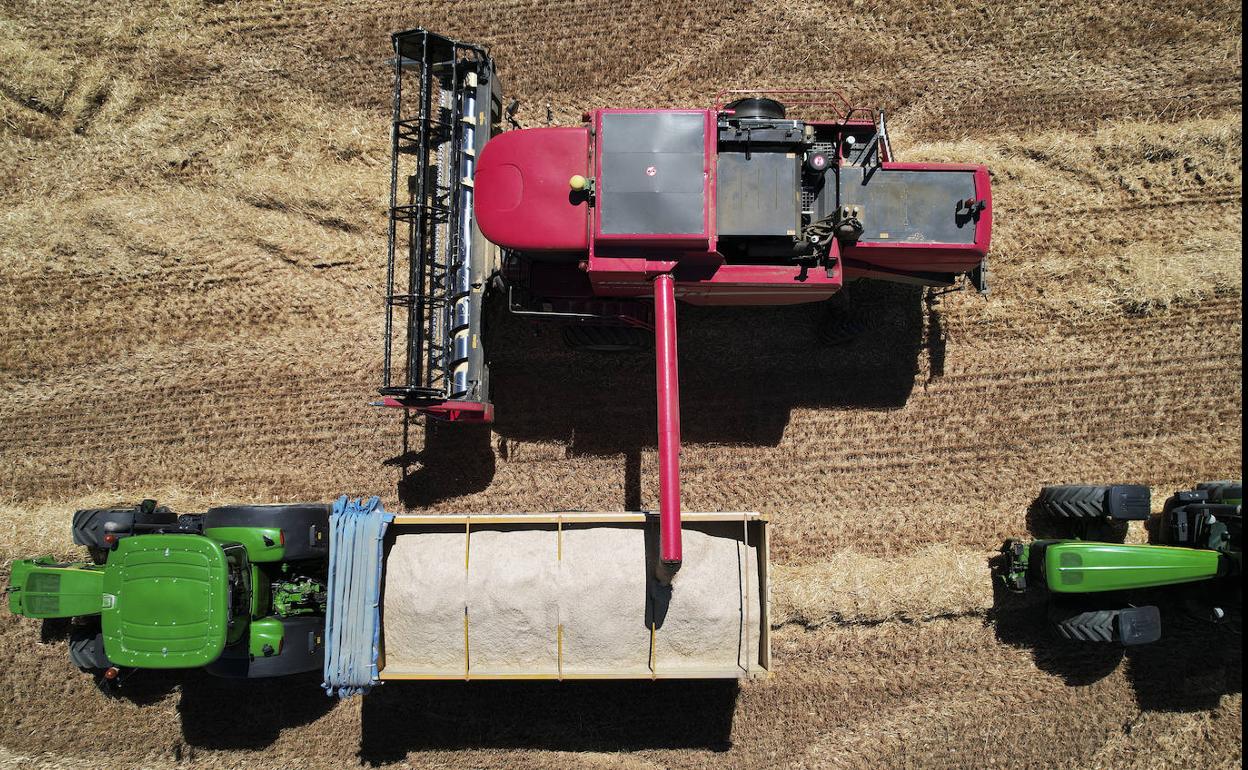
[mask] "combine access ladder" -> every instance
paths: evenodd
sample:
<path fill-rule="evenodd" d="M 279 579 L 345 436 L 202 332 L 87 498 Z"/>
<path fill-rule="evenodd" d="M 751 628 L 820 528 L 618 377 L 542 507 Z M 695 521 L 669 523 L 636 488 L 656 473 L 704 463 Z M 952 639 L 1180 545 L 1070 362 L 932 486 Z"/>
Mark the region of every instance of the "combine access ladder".
<path fill-rule="evenodd" d="M 421 30 L 395 34 L 390 214 L 387 256 L 386 318 L 382 392 L 386 405 L 416 409 L 444 419 L 490 420 L 488 365 L 480 339 L 485 285 L 498 267 L 498 249 L 483 238 L 473 223 L 473 183 L 476 157 L 497 127 L 501 113 L 501 97 L 493 62 L 485 49 Z"/>

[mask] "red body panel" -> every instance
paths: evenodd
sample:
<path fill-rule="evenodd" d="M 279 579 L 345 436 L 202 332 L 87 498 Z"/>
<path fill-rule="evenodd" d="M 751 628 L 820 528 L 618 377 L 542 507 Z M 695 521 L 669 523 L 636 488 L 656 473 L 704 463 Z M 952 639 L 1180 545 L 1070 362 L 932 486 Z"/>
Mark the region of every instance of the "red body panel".
<path fill-rule="evenodd" d="M 884 162 L 885 170 L 974 172 L 975 195 L 986 204 L 977 219 L 973 244 L 959 244 L 862 241 L 842 248 L 835 242 L 833 255 L 842 257 L 831 269 L 803 269 L 797 266 L 728 264 L 717 250 L 716 215 L 717 117 L 715 110 L 627 110 L 599 109 L 584 116 L 588 127 L 524 129 L 505 132 L 490 140 L 480 157 L 475 180 L 477 222 L 483 234 L 495 244 L 520 251 L 568 253 L 568 260 L 535 274 L 534 289 L 543 294 L 541 285 L 550 284 L 550 296 L 568 296 L 569 281 L 555 281 L 556 273 L 576 270 L 583 297 L 652 297 L 654 277 L 667 273 L 675 274 L 675 296 L 685 302 L 711 305 L 767 305 L 823 301 L 838 291 L 846 278 L 866 276 L 896 277 L 900 274 L 956 274 L 974 269 L 987 254 L 991 237 L 992 207 L 988 170 L 982 165 Z M 598 179 L 602 170 L 603 114 L 657 112 L 696 114 L 705 116 L 704 207 L 703 232 L 695 234 L 604 234 L 601 229 L 601 206 L 609 205 L 610 183 L 603 184 L 594 207 L 569 189 L 568 180 L 575 174 Z M 871 121 L 850 120 L 838 125 L 870 127 Z"/>
<path fill-rule="evenodd" d="M 416 410 L 440 421 L 470 423 L 492 423 L 494 418 L 494 411 L 493 404 L 474 401 L 451 400 L 443 401 L 433 404 L 422 403 L 417 405 L 407 404 L 395 398 L 385 398 L 382 402 L 382 406 L 393 408 L 410 409 Z"/>
<path fill-rule="evenodd" d="M 992 204 L 990 178 L 986 167 L 981 165 L 929 163 L 903 163 L 885 162 L 883 169 L 929 171 L 974 172 L 975 197 L 986 205 L 977 218 L 973 244 L 908 243 L 861 242 L 844 248 L 845 268 L 850 277 L 869 274 L 872 267 L 888 272 L 960 273 L 972 270 L 986 257 L 990 246 L 992 225 Z"/>
<path fill-rule="evenodd" d="M 588 248 L 588 205 L 583 196 L 574 194 L 568 184 L 573 175 L 589 176 L 588 164 L 589 136 L 585 127 L 557 127 L 515 130 L 502 133 L 489 141 L 479 158 L 474 181 L 476 221 L 483 235 L 498 246 L 525 251 L 554 251 L 585 252 Z"/>

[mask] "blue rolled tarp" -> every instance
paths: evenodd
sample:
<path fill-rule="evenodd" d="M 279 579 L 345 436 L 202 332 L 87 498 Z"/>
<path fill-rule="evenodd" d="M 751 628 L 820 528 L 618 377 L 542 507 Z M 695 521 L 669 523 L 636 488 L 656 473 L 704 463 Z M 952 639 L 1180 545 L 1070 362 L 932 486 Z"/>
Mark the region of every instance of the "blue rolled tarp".
<path fill-rule="evenodd" d="M 347 697 L 366 693 L 378 680 L 377 662 L 380 639 L 380 591 L 382 576 L 383 542 L 386 529 L 394 516 L 385 512 L 378 497 L 350 500 L 344 495 L 335 502 L 330 516 L 330 549 L 323 685 L 329 696 Z"/>

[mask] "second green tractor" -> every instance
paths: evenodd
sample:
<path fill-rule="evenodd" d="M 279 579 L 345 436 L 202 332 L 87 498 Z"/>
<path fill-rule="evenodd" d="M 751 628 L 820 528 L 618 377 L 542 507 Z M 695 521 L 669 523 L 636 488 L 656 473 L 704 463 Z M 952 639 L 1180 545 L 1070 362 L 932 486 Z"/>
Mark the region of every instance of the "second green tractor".
<path fill-rule="evenodd" d="M 1199 585 L 1199 598 L 1188 595 L 1187 607 L 1208 620 L 1219 621 L 1240 613 L 1242 604 L 1242 481 L 1221 481 L 1200 484 L 1194 489 L 1177 492 L 1167 500 L 1160 516 L 1152 518 L 1150 488 L 1138 485 L 1045 487 L 1036 502 L 1037 511 L 1066 535 L 1060 539 L 1006 541 L 1000 577 L 1010 591 L 1047 590 L 1050 596 L 1050 617 L 1059 636 L 1074 641 L 1134 645 L 1153 642 L 1161 638 L 1161 611 L 1153 601 L 1174 587 Z M 1150 544 L 1128 544 L 1120 541 L 1128 521 L 1148 521 Z"/>

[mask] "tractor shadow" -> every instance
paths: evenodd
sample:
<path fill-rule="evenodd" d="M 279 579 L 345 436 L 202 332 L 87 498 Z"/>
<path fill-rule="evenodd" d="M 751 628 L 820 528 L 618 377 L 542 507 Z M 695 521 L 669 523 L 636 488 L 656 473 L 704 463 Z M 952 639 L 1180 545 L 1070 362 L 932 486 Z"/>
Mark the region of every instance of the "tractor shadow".
<path fill-rule="evenodd" d="M 681 748 L 727 751 L 731 746 L 731 729 L 739 685 L 731 680 L 696 681 L 580 682 L 388 682 L 363 698 L 360 761 L 375 766 L 401 761 L 412 751 L 506 748 L 607 752 Z"/>
<path fill-rule="evenodd" d="M 794 408 L 891 410 L 904 407 L 915 387 L 922 357 L 927 357 L 929 380 L 944 373 L 945 344 L 938 299 L 917 286 L 862 280 L 831 300 L 823 303 L 757 307 L 702 307 L 680 304 L 678 312 L 682 441 L 692 443 L 778 446 Z M 636 352 L 608 354 L 573 351 L 564 346 L 558 325 L 533 323 L 504 313 L 491 342 L 491 378 L 496 421 L 492 426 L 440 425 L 431 420 L 407 421 L 399 454 L 385 463 L 400 469 L 398 492 L 404 505 L 414 509 L 483 490 L 493 478 L 497 456 L 505 460 L 512 445 L 527 442 L 563 443 L 569 456 L 623 456 L 627 478 L 628 508 L 638 509 L 640 452 L 657 442 L 653 347 Z M 849 326 L 860 332 L 850 342 L 829 339 L 829 327 Z"/>
<path fill-rule="evenodd" d="M 337 699 L 328 697 L 320 686 L 320 672 L 270 679 L 222 679 L 194 669 L 181 675 L 181 695 L 178 707 L 184 740 L 188 745 L 210 749 L 257 750 L 269 747 L 284 729 L 308 724 L 326 715 L 337 704 Z"/>
<path fill-rule="evenodd" d="M 1062 679 L 1068 686 L 1079 687 L 1093 684 L 1123 667 L 1141 711 L 1183 712 L 1207 711 L 1217 707 L 1222 696 L 1242 692 L 1242 627 L 1237 610 L 1233 619 L 1217 625 L 1194 617 L 1185 604 L 1191 592 L 1183 587 L 1153 590 L 1136 597 L 1143 603 L 1158 605 L 1162 616 L 1162 638 L 1155 643 L 1131 647 L 1071 642 L 1059 637 L 1048 619 L 1049 593 L 1044 587 L 1034 587 L 1024 594 L 1010 592 L 998 578 L 1006 559 L 999 554 L 988 565 L 993 581 L 994 603 L 988 619 L 1000 642 L 1030 650 L 1037 668 Z M 1028 528 L 1035 539 L 1070 537 L 1068 533 L 1053 525 L 1034 504 L 1028 514 Z M 1099 540 L 1122 542 L 1125 529 L 1108 528 L 1095 537 Z"/>

